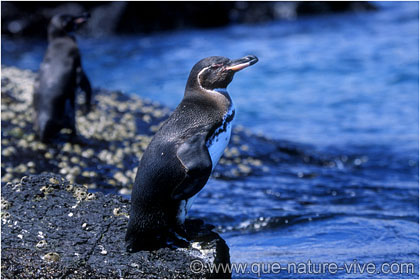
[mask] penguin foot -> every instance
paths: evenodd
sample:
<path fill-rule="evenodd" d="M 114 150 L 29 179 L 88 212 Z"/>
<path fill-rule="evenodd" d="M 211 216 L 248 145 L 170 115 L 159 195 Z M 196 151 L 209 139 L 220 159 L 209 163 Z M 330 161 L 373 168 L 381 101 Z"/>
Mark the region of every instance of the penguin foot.
<path fill-rule="evenodd" d="M 83 115 L 85 115 L 89 114 L 91 110 L 91 106 L 89 105 L 85 105 L 81 107 L 81 111 Z"/>
<path fill-rule="evenodd" d="M 189 247 L 189 244 L 188 239 L 187 239 L 183 236 L 181 236 L 178 232 L 174 231 L 171 231 L 168 236 L 167 241 L 167 246 L 172 249 L 181 248 L 185 248 Z"/>
<path fill-rule="evenodd" d="M 187 241 L 191 240 L 191 235 L 189 234 L 188 233 L 184 224 L 180 224 L 182 225 L 177 225 L 174 231 L 176 235 L 178 235 L 182 239 L 186 239 Z"/>
<path fill-rule="evenodd" d="M 81 146 L 88 146 L 92 143 L 88 139 L 81 135 L 74 134 L 73 136 L 73 133 L 70 137 L 69 141 L 73 144 L 77 144 Z"/>
<path fill-rule="evenodd" d="M 149 236 L 147 237 L 143 236 L 143 238 L 130 238 L 126 240 L 126 251 L 130 253 L 134 253 L 140 251 L 151 251 L 159 249 L 165 247 L 167 247 L 165 240 L 163 240 L 161 236 L 156 236 L 153 238 Z"/>
<path fill-rule="evenodd" d="M 166 247 L 171 249 L 184 248 L 189 248 L 189 243 L 185 229 L 185 227 L 181 233 L 181 228 L 177 229 L 171 229 L 163 231 L 158 234 L 154 233 L 138 233 L 134 235 L 130 235 L 126 236 L 126 251 L 130 253 L 134 253 L 140 251 L 151 251 Z"/>
<path fill-rule="evenodd" d="M 204 222 L 202 219 L 186 219 L 184 224 L 188 227 L 200 227 L 206 224 Z"/>

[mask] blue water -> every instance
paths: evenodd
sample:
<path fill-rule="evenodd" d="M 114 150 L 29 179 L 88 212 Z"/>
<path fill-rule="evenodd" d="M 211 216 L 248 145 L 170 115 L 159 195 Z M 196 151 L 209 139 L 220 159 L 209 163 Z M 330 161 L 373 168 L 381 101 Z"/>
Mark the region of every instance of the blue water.
<path fill-rule="evenodd" d="M 308 274 L 290 273 L 286 271 L 262 273 L 262 278 L 338 278 L 418 278 L 419 260 L 419 4 L 414 2 L 375 2 L 381 9 L 376 12 L 309 17 L 291 21 L 270 22 L 258 25 L 237 25 L 219 29 L 178 31 L 144 36 L 122 36 L 106 38 L 78 38 L 84 66 L 93 86 L 120 90 L 152 99 L 174 108 L 182 98 L 186 80 L 192 66 L 201 58 L 212 55 L 220 55 L 236 58 L 249 54 L 257 55 L 260 60 L 257 64 L 237 74 L 228 89 L 237 107 L 236 123 L 269 137 L 302 145 L 305 153 L 336 163 L 328 166 L 297 161 L 283 162 L 271 166 L 266 176 L 252 177 L 237 181 L 210 180 L 192 208 L 191 216 L 200 217 L 216 225 L 230 247 L 232 262 L 261 263 L 277 262 L 283 265 L 292 262 L 336 263 L 341 266 L 355 262 L 362 264 L 373 263 L 378 266 L 384 263 L 401 262 L 415 264 L 415 274 L 397 274 L 376 273 L 350 274 L 340 270 L 335 274 Z M 2 38 L 2 63 L 37 70 L 47 43 L 39 39 L 14 40 Z M 259 277 L 248 268 L 248 273 L 234 273 L 234 277 Z"/>

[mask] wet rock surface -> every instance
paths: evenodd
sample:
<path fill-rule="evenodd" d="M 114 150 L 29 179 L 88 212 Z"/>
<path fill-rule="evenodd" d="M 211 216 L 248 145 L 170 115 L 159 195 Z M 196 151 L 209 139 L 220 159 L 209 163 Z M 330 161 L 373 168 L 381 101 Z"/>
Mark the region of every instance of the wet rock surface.
<path fill-rule="evenodd" d="M 64 128 L 55 143 L 47 145 L 39 141 L 33 128 L 32 96 L 35 73 L 11 67 L 2 67 L 2 116 L 1 120 L 2 152 L 1 158 L 2 184 L 6 182 L 18 182 L 22 176 L 47 172 L 59 174 L 71 182 L 83 184 L 92 189 L 117 190 L 122 194 L 129 194 L 134 180 L 140 158 L 154 134 L 169 115 L 171 110 L 154 102 L 116 92 L 101 90 L 95 91 L 93 110 L 87 115 L 82 115 L 81 111 L 77 109 L 77 131 L 80 139 L 74 143 L 69 142 L 69 136 Z M 241 127 L 235 127 L 231 141 L 212 177 L 226 179 L 235 179 L 254 174 L 264 173 L 269 169 L 267 164 L 272 156 L 276 161 L 294 150 L 289 146 L 282 152 L 278 141 L 274 142 L 261 136 L 255 136 Z M 83 103 L 80 95 L 79 104 Z"/>
<path fill-rule="evenodd" d="M 128 221 L 128 201 L 116 195 L 105 195 L 101 193 L 89 193 L 84 186 L 70 183 L 60 176 L 51 174 L 23 177 L 17 184 L 8 183 L 2 189 L 1 211 L 2 231 L 1 277 L 6 278 L 175 278 L 227 278 L 229 274 L 210 273 L 208 269 L 193 272 L 189 266 L 192 261 L 199 261 L 205 266 L 229 262 L 229 249 L 222 238 L 199 220 L 187 220 L 186 225 L 188 232 L 192 233 L 192 240 L 187 248 L 179 248 L 175 249 L 163 248 L 153 251 L 142 251 L 131 254 L 125 251 L 124 235 Z"/>

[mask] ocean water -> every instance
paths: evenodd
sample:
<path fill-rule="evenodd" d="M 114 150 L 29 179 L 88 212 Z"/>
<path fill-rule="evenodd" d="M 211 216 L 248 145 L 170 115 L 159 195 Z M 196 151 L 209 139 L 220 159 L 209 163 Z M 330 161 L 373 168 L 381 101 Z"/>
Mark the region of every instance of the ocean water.
<path fill-rule="evenodd" d="M 340 14 L 300 18 L 293 21 L 280 21 L 254 25 L 236 25 L 218 29 L 177 31 L 143 36 L 119 36 L 104 38 L 78 38 L 84 66 L 93 86 L 119 90 L 155 100 L 174 108 L 182 98 L 186 80 L 192 66 L 203 57 L 215 55 L 237 58 L 249 54 L 257 55 L 261 61 L 237 74 L 228 89 L 237 107 L 236 123 L 272 139 L 296 143 L 305 154 L 334 163 L 329 165 L 306 162 L 295 159 L 271 165 L 266 175 L 248 177 L 242 180 L 228 181 L 211 179 L 193 205 L 190 216 L 201 218 L 215 225 L 230 247 L 231 262 L 248 264 L 244 271 L 234 271 L 235 278 L 419 278 L 419 21 L 419 4 L 415 2 L 374 2 L 381 8 L 376 12 Z M 38 39 L 2 39 L 2 63 L 37 70 L 46 48 L 46 42 Z M 338 267 L 337 272 L 319 271 L 320 265 L 335 263 Z M 414 264 L 414 273 L 404 273 L 404 264 Z M 369 264 L 376 266 L 373 273 L 359 271 Z M 299 272 L 285 270 L 288 265 L 300 267 Z M 276 263 L 283 269 L 275 270 Z M 311 268 L 320 273 L 309 273 Z M 386 273 L 391 267 L 395 273 Z"/>

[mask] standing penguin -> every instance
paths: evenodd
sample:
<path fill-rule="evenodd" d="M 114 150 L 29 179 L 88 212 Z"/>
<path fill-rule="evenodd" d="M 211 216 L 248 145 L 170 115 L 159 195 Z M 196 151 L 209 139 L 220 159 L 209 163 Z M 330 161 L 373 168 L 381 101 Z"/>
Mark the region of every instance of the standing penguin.
<path fill-rule="evenodd" d="M 48 27 L 48 47 L 44 58 L 41 64 L 38 76 L 34 86 L 34 91 L 33 104 L 35 111 L 35 129 L 38 135 L 43 142 L 49 142 L 63 128 L 69 128 L 72 132 L 72 136 L 76 136 L 75 119 L 75 95 L 78 88 L 85 92 L 86 100 L 84 111 L 86 113 L 90 111 L 91 97 L 91 88 L 90 83 L 82 68 L 80 54 L 75 38 L 68 33 L 73 31 L 81 24 L 86 21 L 89 16 L 87 13 L 81 16 L 59 15 L 54 16 L 51 20 Z"/>
<path fill-rule="evenodd" d="M 168 242 L 176 242 L 181 240 L 177 236 L 188 238 L 184 225 L 185 217 L 197 193 L 203 188 L 221 156 L 230 139 L 232 123 L 235 114 L 235 110 L 231 99 L 226 89 L 236 72 L 256 63 L 258 59 L 253 54 L 240 59 L 234 60 L 218 56 L 209 57 L 201 60 L 193 67 L 188 79 L 183 100 L 155 135 L 143 155 L 138 168 L 131 198 L 131 207 L 130 218 L 126 234 L 127 250 L 132 252 L 144 249 L 150 249 L 163 246 Z"/>

